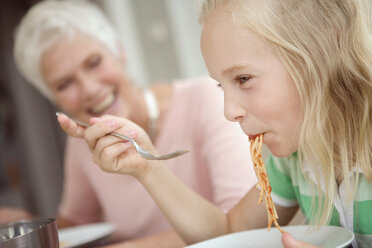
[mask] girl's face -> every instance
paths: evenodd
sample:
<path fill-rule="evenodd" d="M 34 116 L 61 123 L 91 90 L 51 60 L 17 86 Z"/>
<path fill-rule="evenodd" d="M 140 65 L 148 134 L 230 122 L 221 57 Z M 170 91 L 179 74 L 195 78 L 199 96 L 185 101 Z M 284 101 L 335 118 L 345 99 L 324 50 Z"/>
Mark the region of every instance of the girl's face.
<path fill-rule="evenodd" d="M 78 33 L 71 39 L 66 38 L 59 41 L 46 51 L 41 58 L 41 69 L 43 78 L 47 85 L 52 91 L 56 104 L 63 110 L 75 118 L 86 121 L 93 116 L 99 116 L 105 114 L 120 114 L 127 117 L 129 110 L 125 101 L 125 97 L 118 97 L 126 86 L 126 80 L 123 73 L 124 58 L 115 56 L 104 46 L 96 40 L 89 36 Z"/>
<path fill-rule="evenodd" d="M 211 76 L 219 82 L 224 92 L 224 113 L 227 120 L 239 122 L 242 129 L 248 136 L 253 137 L 261 133 L 264 134 L 264 142 L 275 156 L 285 157 L 297 150 L 302 119 L 300 113 L 300 99 L 295 86 L 285 67 L 264 41 L 259 38 L 255 33 L 233 23 L 231 15 L 224 13 L 212 13 L 207 19 L 204 25 L 201 41 L 201 48 L 206 65 Z"/>

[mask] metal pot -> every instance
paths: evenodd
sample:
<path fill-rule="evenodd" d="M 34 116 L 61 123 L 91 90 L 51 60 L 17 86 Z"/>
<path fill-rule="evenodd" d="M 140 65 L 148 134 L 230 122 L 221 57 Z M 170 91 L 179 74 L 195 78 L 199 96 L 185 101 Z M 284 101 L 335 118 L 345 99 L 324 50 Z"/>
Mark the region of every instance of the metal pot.
<path fill-rule="evenodd" d="M 59 248 L 59 244 L 57 226 L 55 218 L 37 218 L 39 219 L 26 220 L 0 225 L 0 248 Z"/>

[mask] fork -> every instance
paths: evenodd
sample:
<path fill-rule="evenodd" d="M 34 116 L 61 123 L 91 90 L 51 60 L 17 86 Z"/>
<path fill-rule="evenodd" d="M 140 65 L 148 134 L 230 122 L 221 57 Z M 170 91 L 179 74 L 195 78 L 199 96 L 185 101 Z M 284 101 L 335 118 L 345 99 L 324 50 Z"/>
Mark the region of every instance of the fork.
<path fill-rule="evenodd" d="M 111 131 L 110 135 L 126 140 L 132 143 L 138 155 L 145 159 L 150 160 L 166 160 L 180 156 L 188 152 L 188 150 L 179 150 L 166 154 L 158 156 L 156 156 L 150 153 L 144 149 L 139 145 L 131 138 Z M 86 123 L 79 121 L 76 120 L 70 117 L 63 113 L 57 111 L 56 115 L 64 114 L 65 115 L 70 119 L 76 123 L 77 125 L 85 127 L 90 127 L 90 125 Z"/>

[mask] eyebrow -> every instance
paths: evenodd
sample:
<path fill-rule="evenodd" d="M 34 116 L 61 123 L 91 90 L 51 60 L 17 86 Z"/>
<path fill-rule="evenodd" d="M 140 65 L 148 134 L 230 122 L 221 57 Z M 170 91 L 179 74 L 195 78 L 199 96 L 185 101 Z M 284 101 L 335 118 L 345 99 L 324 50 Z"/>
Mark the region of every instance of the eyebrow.
<path fill-rule="evenodd" d="M 225 75 L 232 74 L 237 71 L 242 70 L 248 67 L 248 66 L 239 65 L 235 65 L 233 66 L 228 68 L 223 71 L 222 74 Z"/>

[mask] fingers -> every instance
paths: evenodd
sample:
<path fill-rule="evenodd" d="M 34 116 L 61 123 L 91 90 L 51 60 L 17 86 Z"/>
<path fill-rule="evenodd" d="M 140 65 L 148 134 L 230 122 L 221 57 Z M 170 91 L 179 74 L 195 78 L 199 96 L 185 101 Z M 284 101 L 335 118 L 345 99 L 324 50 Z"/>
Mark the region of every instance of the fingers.
<path fill-rule="evenodd" d="M 83 138 L 84 136 L 85 128 L 78 125 L 68 117 L 64 114 L 60 113 L 57 115 L 57 119 L 60 125 L 65 132 L 69 135 L 74 137 Z"/>
<path fill-rule="evenodd" d="M 127 158 L 131 154 L 136 154 L 130 142 L 109 134 L 113 132 L 118 132 L 134 139 L 136 132 L 130 131 L 129 122 L 123 119 L 117 119 L 112 116 L 104 116 L 99 118 L 91 118 L 89 121 L 92 127 L 87 128 L 85 134 L 85 138 L 93 155 L 94 162 L 99 165 L 101 169 L 107 172 L 120 172 L 123 157 Z"/>
<path fill-rule="evenodd" d="M 102 138 L 112 132 L 113 132 L 120 127 L 119 126 L 118 122 L 114 119 L 106 119 L 106 120 L 102 118 L 93 118 L 89 121 L 94 124 L 88 129 L 86 131 L 84 136 L 91 150 L 95 150 L 98 139 Z M 113 140 L 117 140 L 119 139 L 115 139 Z"/>
<path fill-rule="evenodd" d="M 121 153 L 125 152 L 130 146 L 131 148 L 131 143 L 129 142 L 116 137 L 114 136 L 108 135 L 98 139 L 95 145 L 94 150 L 92 147 L 91 152 L 93 153 L 95 162 L 101 161 L 103 157 L 104 158 L 110 156 L 117 156 Z"/>
<path fill-rule="evenodd" d="M 87 127 L 82 133 L 93 155 L 93 161 L 104 171 L 125 174 L 140 175 L 144 172 L 148 171 L 148 167 L 151 163 L 139 156 L 136 152 L 134 146 L 130 142 L 109 134 L 112 133 L 116 133 L 124 135 L 136 140 L 137 143 L 152 152 L 157 153 L 145 131 L 139 126 L 129 120 L 109 115 L 105 115 L 98 118 L 91 118 L 89 121 L 90 127 Z M 73 125 L 75 123 L 69 123 L 67 116 L 63 116 L 59 121 L 65 125 L 67 130 L 70 130 L 69 124 Z"/>
<path fill-rule="evenodd" d="M 86 130 L 85 134 L 85 138 L 91 150 L 95 150 L 97 141 L 112 132 L 119 131 L 120 128 L 120 133 L 127 136 L 131 138 L 135 138 L 138 132 L 134 128 L 130 126 L 130 122 L 129 122 L 124 119 L 122 119 L 112 116 L 105 115 L 99 118 L 91 118 L 89 122 L 92 126 Z M 116 140 L 120 140 L 119 138 L 115 138 Z"/>
<path fill-rule="evenodd" d="M 297 240 L 292 237 L 289 233 L 285 232 L 284 232 L 281 239 L 282 239 L 283 246 L 286 248 L 315 248 L 317 247 Z"/>
<path fill-rule="evenodd" d="M 99 159 L 99 163 L 98 163 L 102 170 L 106 171 L 107 172 L 121 172 L 121 169 L 123 169 L 121 165 L 120 156 L 126 156 L 129 151 L 130 148 L 131 150 L 131 144 L 128 142 L 120 142 L 110 146 L 106 147 L 102 152 L 100 157 L 97 159 Z"/>

